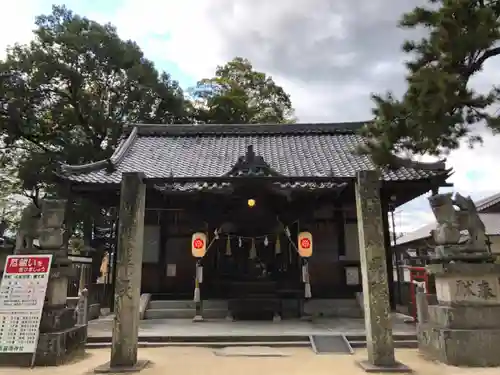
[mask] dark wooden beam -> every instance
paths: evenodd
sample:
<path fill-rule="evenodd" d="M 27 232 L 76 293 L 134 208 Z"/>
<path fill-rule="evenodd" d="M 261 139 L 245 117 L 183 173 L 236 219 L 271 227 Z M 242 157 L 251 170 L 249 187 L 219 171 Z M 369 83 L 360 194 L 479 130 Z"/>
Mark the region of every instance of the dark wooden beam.
<path fill-rule="evenodd" d="M 346 256 L 346 250 L 345 227 L 345 221 L 344 214 L 342 209 L 342 205 L 336 202 L 334 209 L 334 217 L 335 225 L 337 233 L 338 247 L 338 256 Z"/>

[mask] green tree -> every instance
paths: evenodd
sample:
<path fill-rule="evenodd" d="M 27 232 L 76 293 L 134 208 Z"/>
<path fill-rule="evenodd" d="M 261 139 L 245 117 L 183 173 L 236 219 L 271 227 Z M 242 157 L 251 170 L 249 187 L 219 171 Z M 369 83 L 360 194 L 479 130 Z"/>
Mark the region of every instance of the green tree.
<path fill-rule="evenodd" d="M 152 62 L 146 59 L 138 46 L 133 42 L 120 39 L 114 27 L 108 24 L 103 25 L 75 14 L 63 6 L 54 6 L 51 14 L 37 16 L 33 42 L 26 45 L 16 45 L 9 49 L 5 61 L 0 62 L 0 138 L 5 147 L 4 165 L 15 162 L 18 167 L 18 175 L 25 189 L 51 185 L 57 163 L 81 164 L 109 157 L 118 142 L 124 122 L 173 123 L 185 122 L 188 114 L 185 98 L 177 83 L 165 73 L 159 74 Z"/>
<path fill-rule="evenodd" d="M 498 129 L 500 123 L 498 113 L 490 110 L 500 102 L 500 90 L 494 86 L 487 93 L 478 93 L 470 87 L 471 79 L 481 71 L 486 61 L 500 54 L 500 49 L 497 45 L 500 38 L 500 1 L 486 0 L 429 0 L 429 7 L 418 7 L 403 15 L 399 25 L 404 28 L 413 29 L 417 28 L 427 30 L 428 35 L 420 40 L 405 41 L 403 51 L 409 54 L 407 81 L 408 88 L 402 98 L 396 98 L 391 92 L 384 95 L 373 95 L 375 120 L 364 128 L 364 134 L 370 139 L 361 151 L 371 153 L 377 164 L 391 164 L 395 154 L 406 151 L 415 154 L 424 154 L 439 155 L 458 148 L 461 139 L 467 139 L 471 146 L 476 142 L 480 142 L 481 138 L 471 133 L 471 125 L 484 121 L 494 130 Z"/>
<path fill-rule="evenodd" d="M 14 168 L 8 168 L 10 169 L 5 169 L 0 172 L 0 184 L 1 188 L 0 193 L 0 238 L 6 230 L 14 230 L 19 221 L 22 208 L 24 207 L 29 200 L 25 195 L 19 192 L 24 192 L 21 188 Z"/>
<path fill-rule="evenodd" d="M 198 121 L 202 123 L 234 124 L 259 123 L 288 123 L 294 121 L 292 104 L 289 96 L 282 87 L 278 86 L 272 78 L 263 73 L 254 70 L 252 64 L 246 59 L 237 57 L 223 66 L 218 66 L 213 78 L 202 79 L 196 86 L 190 90 L 196 110 Z"/>

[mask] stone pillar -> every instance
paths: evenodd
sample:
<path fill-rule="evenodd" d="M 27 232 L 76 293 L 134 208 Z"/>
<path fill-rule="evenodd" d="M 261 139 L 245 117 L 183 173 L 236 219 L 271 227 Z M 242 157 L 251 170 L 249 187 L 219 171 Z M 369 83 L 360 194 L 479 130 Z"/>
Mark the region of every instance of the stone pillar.
<path fill-rule="evenodd" d="M 362 276 L 365 324 L 367 340 L 368 360 L 358 363 L 366 372 L 410 372 L 410 369 L 395 360 L 391 321 L 386 258 L 385 249 L 383 221 L 380 198 L 380 174 L 375 171 L 359 171 L 357 175 L 357 179 L 355 188 L 356 196 L 357 214 L 360 249 L 360 257 Z"/>
<path fill-rule="evenodd" d="M 389 298 L 391 311 L 396 311 L 397 304 L 397 300 L 400 296 L 395 293 L 394 267 L 393 254 L 393 249 L 391 243 L 390 231 L 389 220 L 388 214 L 389 214 L 388 206 L 386 202 L 382 202 L 382 217 L 384 236 L 384 240 L 386 259 L 387 274 L 388 278 Z M 396 264 L 397 267 L 397 261 Z"/>
<path fill-rule="evenodd" d="M 109 363 L 95 369 L 96 373 L 106 373 L 139 371 L 146 366 L 147 361 L 138 361 L 137 357 L 140 310 L 140 294 L 143 247 L 145 201 L 146 187 L 144 183 L 144 173 L 123 173 L 121 187 L 118 237 L 116 275 L 115 284 L 115 316 L 113 324 L 111 359 Z"/>
<path fill-rule="evenodd" d="M 427 293 L 424 287 L 422 286 L 417 286 L 416 289 L 416 303 L 417 317 L 417 321 L 420 323 L 424 323 L 428 321 L 428 306 Z"/>

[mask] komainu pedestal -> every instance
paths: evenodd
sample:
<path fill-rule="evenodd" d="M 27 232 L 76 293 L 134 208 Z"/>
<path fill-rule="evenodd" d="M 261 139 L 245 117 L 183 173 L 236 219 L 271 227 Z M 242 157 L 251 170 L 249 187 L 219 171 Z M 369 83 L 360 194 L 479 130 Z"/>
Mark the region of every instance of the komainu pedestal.
<path fill-rule="evenodd" d="M 34 211 L 31 207 L 28 215 L 23 215 L 32 221 L 21 225 L 16 246 L 16 254 L 53 254 L 45 301 L 40 324 L 40 331 L 35 360 L 35 365 L 59 365 L 80 354 L 84 353 L 87 336 L 87 325 L 76 325 L 76 318 L 75 309 L 67 306 L 67 294 L 68 280 L 76 274 L 71 265 L 71 261 L 68 257 L 68 250 L 63 245 L 63 226 L 66 204 L 66 200 L 42 200 L 41 205 L 41 218 L 36 218 L 30 213 Z M 28 361 L 21 359 L 15 361 L 17 365 L 29 365 L 31 361 L 28 356 Z M 33 238 L 39 238 L 39 250 L 33 247 Z"/>
<path fill-rule="evenodd" d="M 489 263 L 448 263 L 446 264 L 434 264 L 427 266 L 428 272 L 435 276 L 438 304 L 428 306 L 427 321 L 420 322 L 418 329 L 419 350 L 423 354 L 431 358 L 450 365 L 460 366 L 483 367 L 500 366 L 500 265 Z"/>

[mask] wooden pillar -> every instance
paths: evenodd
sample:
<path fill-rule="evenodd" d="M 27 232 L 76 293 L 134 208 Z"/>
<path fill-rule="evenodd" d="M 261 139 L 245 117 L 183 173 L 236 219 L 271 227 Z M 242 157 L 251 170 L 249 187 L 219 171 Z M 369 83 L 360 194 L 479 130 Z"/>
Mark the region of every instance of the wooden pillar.
<path fill-rule="evenodd" d="M 123 173 L 121 187 L 117 255 L 115 297 L 115 317 L 113 324 L 111 359 L 109 363 L 100 368 L 96 369 L 96 372 L 118 372 L 138 370 L 145 367 L 146 362 L 137 360 L 139 321 L 139 308 L 142 265 L 144 226 L 145 197 L 146 189 L 144 182 L 144 174 L 132 172 L 130 173 Z"/>
<path fill-rule="evenodd" d="M 160 268 L 160 275 L 159 280 L 161 284 L 157 287 L 156 291 L 159 293 L 163 293 L 166 285 L 167 285 L 167 252 L 166 254 L 167 248 L 167 236 L 168 214 L 166 211 L 160 211 L 160 246 L 159 263 L 158 267 Z"/>
<path fill-rule="evenodd" d="M 368 361 L 359 362 L 360 366 L 368 372 L 396 371 L 405 372 L 411 371 L 409 369 L 395 360 L 389 297 L 386 256 L 384 238 L 383 217 L 380 199 L 380 174 L 375 171 L 362 171 L 357 173 L 356 188 L 355 186 L 360 250 L 360 256 L 363 290 L 365 323 L 367 340 Z"/>
<path fill-rule="evenodd" d="M 118 256 L 119 248 L 118 244 L 120 223 L 119 211 L 118 216 L 115 221 L 115 227 L 113 233 L 113 251 L 108 254 L 110 258 L 110 264 L 108 268 L 108 272 L 109 276 L 108 277 L 111 282 L 111 290 L 109 294 L 110 296 L 110 311 L 115 312 L 115 298 L 114 298 L 116 291 L 117 260 Z M 105 287 L 109 288 L 109 284 Z M 109 281 L 106 282 L 109 283 Z"/>

